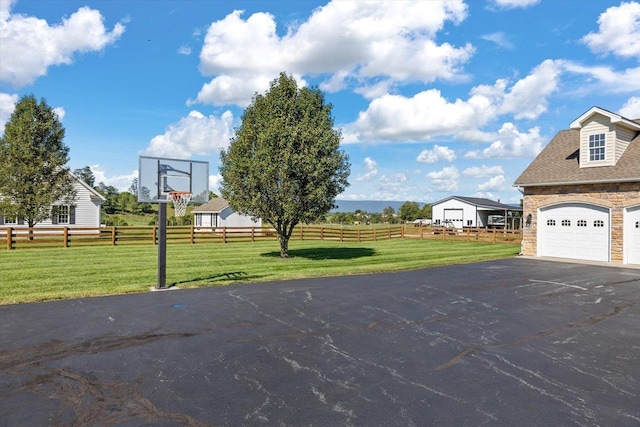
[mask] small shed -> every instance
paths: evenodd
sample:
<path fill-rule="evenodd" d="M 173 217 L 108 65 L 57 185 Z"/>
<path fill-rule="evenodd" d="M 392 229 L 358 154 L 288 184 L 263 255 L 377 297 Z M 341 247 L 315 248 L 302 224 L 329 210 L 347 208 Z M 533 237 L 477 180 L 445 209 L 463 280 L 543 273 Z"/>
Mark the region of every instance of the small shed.
<path fill-rule="evenodd" d="M 232 210 L 227 200 L 223 198 L 218 197 L 212 199 L 208 202 L 193 209 L 194 221 L 194 227 L 201 227 L 211 228 L 222 227 L 262 227 L 261 218 L 254 222 L 249 216 L 241 215 Z"/>
<path fill-rule="evenodd" d="M 519 221 L 513 220 L 516 218 L 521 218 L 523 209 L 519 206 L 505 204 L 484 198 L 455 196 L 451 196 L 432 204 L 432 219 L 434 227 L 449 224 L 456 228 L 472 227 L 477 228 L 497 227 L 502 228 L 506 225 L 509 229 L 510 227 L 519 228 Z"/>

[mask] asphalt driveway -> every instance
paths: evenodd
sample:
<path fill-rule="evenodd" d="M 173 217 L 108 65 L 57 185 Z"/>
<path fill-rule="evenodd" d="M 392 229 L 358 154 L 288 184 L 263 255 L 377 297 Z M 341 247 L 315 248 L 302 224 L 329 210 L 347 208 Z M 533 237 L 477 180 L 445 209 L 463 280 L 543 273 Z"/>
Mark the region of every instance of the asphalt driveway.
<path fill-rule="evenodd" d="M 341 277 L 175 291 L 0 307 L 0 426 L 56 425 L 200 425 L 367 426 L 584 425 L 638 426 L 640 417 L 640 270 L 561 263 L 520 258 L 388 274 Z"/>

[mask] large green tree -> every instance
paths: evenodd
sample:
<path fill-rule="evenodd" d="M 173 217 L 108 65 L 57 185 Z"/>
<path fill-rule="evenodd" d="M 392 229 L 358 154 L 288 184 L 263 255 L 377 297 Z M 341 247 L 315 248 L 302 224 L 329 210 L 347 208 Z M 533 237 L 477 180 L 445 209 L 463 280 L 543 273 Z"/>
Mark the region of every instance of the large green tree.
<path fill-rule="evenodd" d="M 323 92 L 316 88 L 299 88 L 293 77 L 283 73 L 271 83 L 266 95 L 256 94 L 248 108 L 243 113 L 241 126 L 237 129 L 228 149 L 221 152 L 221 194 L 236 212 L 261 219 L 274 227 L 279 237 L 281 257 L 288 257 L 288 242 L 294 228 L 298 223 L 309 223 L 327 213 L 333 206 L 335 197 L 348 186 L 349 165 L 347 155 L 339 149 L 341 132 L 333 128 L 332 105 L 325 103 Z"/>
<path fill-rule="evenodd" d="M 406 201 L 399 209 L 399 215 L 402 221 L 412 221 L 418 218 L 420 212 L 419 203 L 415 202 Z"/>
<path fill-rule="evenodd" d="M 51 207 L 54 204 L 72 204 L 75 196 L 73 180 L 66 167 L 69 149 L 63 142 L 65 131 L 53 109 L 42 98 L 39 103 L 33 95 L 28 95 L 21 98 L 5 127 L 3 135 L 0 139 L 0 212 L 6 217 L 16 217 L 21 221 L 26 221 L 29 227 L 52 216 Z"/>

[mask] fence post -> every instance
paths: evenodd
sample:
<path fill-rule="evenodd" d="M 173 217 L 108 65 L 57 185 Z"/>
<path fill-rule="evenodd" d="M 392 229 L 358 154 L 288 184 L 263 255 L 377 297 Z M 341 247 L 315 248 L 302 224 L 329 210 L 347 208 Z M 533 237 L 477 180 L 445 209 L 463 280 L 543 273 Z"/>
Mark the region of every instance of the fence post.
<path fill-rule="evenodd" d="M 405 236 L 405 227 L 403 224 L 401 227 L 401 238 L 404 238 Z"/>
<path fill-rule="evenodd" d="M 255 226 L 252 226 L 251 229 L 251 241 L 254 242 L 255 242 Z"/>
<path fill-rule="evenodd" d="M 191 225 L 190 234 L 190 242 L 191 244 L 195 244 L 195 228 L 193 224 Z"/>
<path fill-rule="evenodd" d="M 377 241 L 377 237 L 376 228 L 373 228 L 373 235 L 374 241 Z"/>
<path fill-rule="evenodd" d="M 13 229 L 12 227 L 8 227 L 6 230 L 7 236 L 6 235 L 7 241 L 7 250 L 9 250 L 13 249 Z"/>
<path fill-rule="evenodd" d="M 300 234 L 299 232 L 300 236 L 300 239 L 301 241 L 304 240 L 303 233 L 303 225 L 300 225 Z"/>
<path fill-rule="evenodd" d="M 424 228 L 425 228 L 424 226 L 420 226 L 420 239 L 423 239 L 424 237 Z"/>
<path fill-rule="evenodd" d="M 496 243 L 496 230 L 494 227 L 493 232 L 493 243 Z"/>
<path fill-rule="evenodd" d="M 227 243 L 226 236 L 226 227 L 225 225 L 222 229 L 222 233 L 223 243 Z"/>
<path fill-rule="evenodd" d="M 324 227 L 321 226 L 320 229 L 320 239 L 323 240 L 324 240 Z"/>
<path fill-rule="evenodd" d="M 467 232 L 466 241 L 469 242 L 470 238 L 470 230 L 471 229 L 467 228 Z"/>
<path fill-rule="evenodd" d="M 357 230 L 357 238 L 358 242 L 361 242 L 361 231 L 359 227 Z"/>
<path fill-rule="evenodd" d="M 344 229 L 342 227 L 340 230 L 340 240 L 342 243 L 343 239 L 343 233 Z"/>
<path fill-rule="evenodd" d="M 111 238 L 112 242 L 112 246 L 115 246 L 116 244 L 116 226 L 113 226 L 112 229 Z"/>
<path fill-rule="evenodd" d="M 69 245 L 69 228 L 67 227 L 63 227 L 63 247 L 67 248 Z"/>

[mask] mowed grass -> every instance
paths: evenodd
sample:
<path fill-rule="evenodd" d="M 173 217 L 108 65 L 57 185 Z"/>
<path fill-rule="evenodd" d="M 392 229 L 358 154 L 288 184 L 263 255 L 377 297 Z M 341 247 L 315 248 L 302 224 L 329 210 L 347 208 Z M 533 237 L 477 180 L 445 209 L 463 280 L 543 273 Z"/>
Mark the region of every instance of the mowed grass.
<path fill-rule="evenodd" d="M 193 245 L 175 244 L 167 246 L 167 285 L 182 288 L 202 287 L 303 278 L 387 272 L 461 263 L 467 263 L 515 256 L 520 251 L 520 244 L 515 244 L 407 239 L 395 239 L 383 241 L 354 243 L 323 241 L 290 241 L 290 259 L 279 258 L 279 244 L 275 241 Z M 157 283 L 157 246 L 117 246 L 113 247 L 98 247 L 39 249 L 25 249 L 0 252 L 0 304 L 6 304 L 142 292 L 146 292 Z"/>

